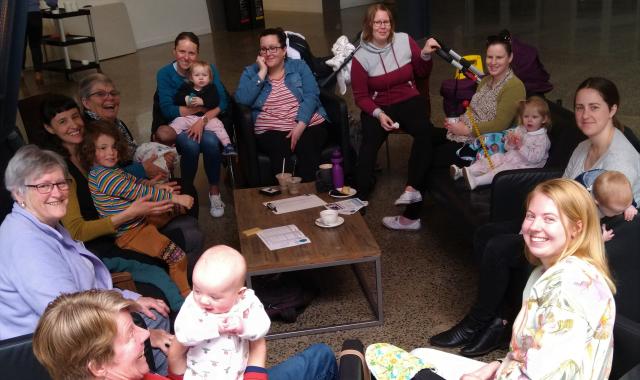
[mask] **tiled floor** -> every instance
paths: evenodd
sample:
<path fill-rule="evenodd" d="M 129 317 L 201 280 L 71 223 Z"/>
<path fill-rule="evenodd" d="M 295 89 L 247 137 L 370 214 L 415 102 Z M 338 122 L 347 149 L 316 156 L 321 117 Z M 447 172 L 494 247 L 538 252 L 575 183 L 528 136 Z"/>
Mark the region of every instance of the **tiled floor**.
<path fill-rule="evenodd" d="M 496 1 L 451 0 L 431 2 L 431 32 L 457 51 L 466 54 L 481 54 L 485 37 L 507 27 L 516 36 L 536 47 L 555 87 L 547 96 L 552 99 L 561 99 L 566 106 L 571 106 L 576 85 L 588 76 L 606 76 L 618 84 L 622 100 L 618 114 L 623 123 L 633 127 L 640 126 L 640 109 L 638 101 L 640 78 L 640 0 Z M 470 259 L 468 243 L 458 237 L 467 233 L 455 229 L 455 224 L 439 223 L 447 217 L 442 210 L 427 204 L 424 210 L 422 231 L 414 233 L 393 233 L 380 226 L 381 216 L 398 213 L 392 202 L 400 192 L 405 178 L 409 139 L 399 135 L 391 140 L 392 168 L 380 172 L 378 185 L 366 218 L 383 251 L 383 275 L 386 321 L 383 327 L 270 342 L 270 362 L 275 362 L 313 342 L 328 342 L 336 351 L 344 338 L 359 337 L 366 343 L 385 341 L 407 348 L 427 345 L 427 337 L 452 325 L 462 317 L 474 300 L 476 289 L 476 273 Z M 155 72 L 172 59 L 170 43 L 140 50 L 134 54 L 104 61 L 103 69 L 115 82 L 123 94 L 120 115 L 140 142 L 148 139 L 151 117 L 152 96 L 155 89 Z M 266 13 L 267 26 L 278 26 L 305 34 L 316 56 L 327 55 L 331 45 L 340 34 L 353 38 L 359 29 L 364 8 L 358 7 L 323 17 L 313 14 L 277 12 Z M 350 272 L 336 270 L 317 273 L 312 276 L 324 292 L 301 317 L 301 324 L 322 321 L 335 321 L 351 316 L 366 316 L 367 310 Z M 201 57 L 216 64 L 228 89 L 233 92 L 243 67 L 255 61 L 258 31 L 243 32 L 221 32 L 201 37 Z M 233 207 L 228 188 L 223 188 L 223 196 L 227 203 L 226 216 L 214 221 L 203 207 L 200 222 L 210 244 L 238 245 L 233 214 Z M 20 96 L 27 96 L 45 91 L 75 94 L 75 84 L 56 74 L 46 74 L 46 87 L 35 87 L 31 73 L 27 71 Z M 454 68 L 435 57 L 436 62 L 430 82 L 434 124 L 439 125 L 443 120 L 439 86 L 443 79 L 452 77 Z M 201 191 L 201 204 L 206 205 L 204 179 L 201 172 L 197 183 Z"/>

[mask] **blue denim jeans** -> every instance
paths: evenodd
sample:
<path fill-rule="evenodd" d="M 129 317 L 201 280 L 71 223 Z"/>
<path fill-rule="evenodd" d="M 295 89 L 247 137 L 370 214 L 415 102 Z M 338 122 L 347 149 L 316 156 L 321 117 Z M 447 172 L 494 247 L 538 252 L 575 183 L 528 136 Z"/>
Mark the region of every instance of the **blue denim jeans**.
<path fill-rule="evenodd" d="M 302 352 L 267 370 L 269 380 L 332 380 L 337 379 L 338 371 L 336 359 L 334 354 L 330 347 L 325 344 L 314 344 Z"/>
<path fill-rule="evenodd" d="M 148 329 L 158 329 L 170 332 L 170 319 L 160 315 L 157 311 L 153 310 L 152 311 L 157 318 L 154 320 L 150 318 L 143 313 L 138 313 L 144 320 L 146 324 Z M 168 360 L 166 355 L 158 348 L 153 348 L 153 354 L 156 370 L 154 372 L 165 376 L 168 372 Z"/>
<path fill-rule="evenodd" d="M 177 136 L 176 144 L 177 149 L 181 156 L 181 176 L 184 181 L 192 184 L 198 168 L 199 154 L 203 153 L 204 168 L 210 185 L 215 185 L 219 183 L 221 161 L 220 144 L 218 139 L 213 132 L 205 130 L 202 135 L 200 143 L 198 143 L 189 137 L 185 131 Z"/>

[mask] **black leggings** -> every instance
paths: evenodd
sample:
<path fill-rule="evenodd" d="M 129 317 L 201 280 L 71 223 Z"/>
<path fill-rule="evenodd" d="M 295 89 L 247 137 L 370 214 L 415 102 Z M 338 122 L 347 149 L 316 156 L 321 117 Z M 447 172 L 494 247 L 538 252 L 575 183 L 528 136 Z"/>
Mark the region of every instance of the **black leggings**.
<path fill-rule="evenodd" d="M 471 311 L 471 315 L 480 320 L 489 320 L 501 314 L 503 306 L 516 306 L 516 312 L 521 303 L 521 297 L 532 267 L 525 258 L 524 251 L 524 239 L 517 232 L 520 227 L 520 222 L 490 223 L 478 228 L 475 235 L 474 244 L 476 259 L 480 260 L 480 276 L 477 300 Z M 505 315 L 506 319 L 512 319 L 513 315 Z"/>
<path fill-rule="evenodd" d="M 398 122 L 401 129 L 413 137 L 413 141 L 409 159 L 407 184 L 422 192 L 425 188 L 427 174 L 431 166 L 432 156 L 431 130 L 432 126 L 425 113 L 426 107 L 426 102 L 423 96 L 417 96 L 396 104 L 380 107 L 394 122 Z M 378 119 L 362 111 L 361 115 L 362 133 L 362 143 L 360 149 L 356 171 L 356 186 L 361 198 L 367 199 L 372 191 L 374 180 L 374 170 L 378 151 L 388 136 L 389 132 L 382 128 Z M 414 220 L 420 217 L 422 202 L 417 202 L 407 206 L 403 214 L 406 218 Z"/>
<path fill-rule="evenodd" d="M 328 135 L 328 123 L 325 122 L 319 125 L 311 126 L 306 128 L 300 137 L 296 145 L 294 153 L 291 150 L 291 139 L 286 138 L 289 132 L 273 131 L 269 131 L 256 135 L 256 142 L 259 151 L 267 155 L 270 160 L 272 174 L 274 175 L 281 172 L 283 158 L 286 158 L 286 170 L 290 173 L 293 169 L 293 163 L 290 158 L 295 153 L 297 160 L 295 168 L 295 175 L 302 177 L 302 182 L 309 182 L 315 180 L 315 173 L 320 162 L 320 157 Z"/>
<path fill-rule="evenodd" d="M 42 16 L 40 12 L 28 12 L 27 19 L 27 25 L 25 43 L 23 57 L 23 69 L 26 58 L 26 47 L 28 42 L 32 58 L 34 69 L 34 71 L 38 72 L 42 71 L 43 58 L 42 55 L 41 45 L 43 29 L 42 20 Z"/>

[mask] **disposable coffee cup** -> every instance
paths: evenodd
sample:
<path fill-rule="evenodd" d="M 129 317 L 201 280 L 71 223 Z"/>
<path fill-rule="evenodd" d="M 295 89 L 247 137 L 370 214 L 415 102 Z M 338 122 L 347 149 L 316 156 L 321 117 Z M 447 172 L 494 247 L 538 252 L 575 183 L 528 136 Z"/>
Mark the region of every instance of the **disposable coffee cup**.
<path fill-rule="evenodd" d="M 320 217 L 324 225 L 332 225 L 336 223 L 338 219 L 338 212 L 335 210 L 324 210 L 320 212 Z"/>
<path fill-rule="evenodd" d="M 290 177 L 287 182 L 287 186 L 289 194 L 294 195 L 295 195 L 299 194 L 300 190 L 300 185 L 302 178 L 300 177 Z"/>
<path fill-rule="evenodd" d="M 288 180 L 292 177 L 291 173 L 279 173 L 275 176 L 279 184 L 282 193 L 285 193 L 287 190 L 288 184 Z"/>

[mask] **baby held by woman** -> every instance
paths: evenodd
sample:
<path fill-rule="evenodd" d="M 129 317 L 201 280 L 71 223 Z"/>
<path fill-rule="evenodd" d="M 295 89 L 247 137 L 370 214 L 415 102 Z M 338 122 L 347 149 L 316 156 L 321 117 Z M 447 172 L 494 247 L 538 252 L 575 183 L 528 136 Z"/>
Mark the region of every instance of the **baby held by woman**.
<path fill-rule="evenodd" d="M 245 288 L 246 263 L 242 255 L 237 251 L 229 247 L 220 245 L 208 249 L 198 260 L 193 273 L 193 291 L 187 298 L 176 319 L 175 326 L 176 339 L 183 345 L 189 347 L 187 354 L 187 368 L 184 379 L 209 378 L 214 379 L 256 379 L 260 378 L 251 365 L 253 351 L 266 349 L 264 339 L 270 327 L 270 320 L 262 304 L 251 289 Z"/>

